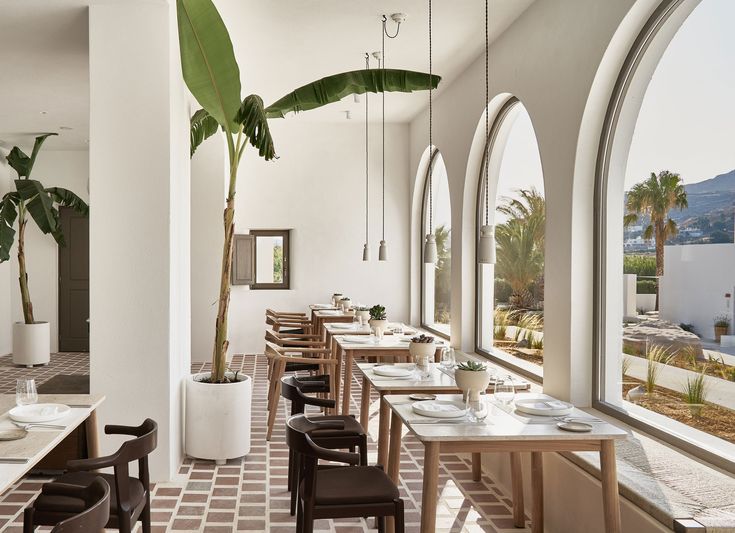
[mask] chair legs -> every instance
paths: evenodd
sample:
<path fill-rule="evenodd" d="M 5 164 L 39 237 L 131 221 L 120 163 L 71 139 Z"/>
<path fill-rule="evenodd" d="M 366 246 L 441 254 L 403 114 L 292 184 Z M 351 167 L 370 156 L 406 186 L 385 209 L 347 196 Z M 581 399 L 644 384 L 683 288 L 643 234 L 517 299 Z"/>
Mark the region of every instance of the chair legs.
<path fill-rule="evenodd" d="M 404 533 L 405 528 L 404 511 L 404 504 L 403 500 L 399 498 L 400 499 L 395 500 L 395 533 Z"/>
<path fill-rule="evenodd" d="M 23 533 L 33 533 L 35 528 L 33 522 L 34 515 L 34 511 L 33 507 L 28 507 L 24 510 Z"/>
<path fill-rule="evenodd" d="M 139 519 L 142 523 L 142 533 L 151 533 L 151 510 L 150 497 L 149 493 L 146 499 L 146 504 L 142 511 Z"/>
<path fill-rule="evenodd" d="M 280 380 L 285 370 L 285 362 L 281 361 L 276 361 L 274 364 L 274 369 L 271 378 L 272 392 L 269 400 L 268 423 L 266 437 L 266 441 L 270 440 L 275 422 L 276 415 L 278 411 L 278 407 L 280 396 L 275 388 L 280 385 Z"/>

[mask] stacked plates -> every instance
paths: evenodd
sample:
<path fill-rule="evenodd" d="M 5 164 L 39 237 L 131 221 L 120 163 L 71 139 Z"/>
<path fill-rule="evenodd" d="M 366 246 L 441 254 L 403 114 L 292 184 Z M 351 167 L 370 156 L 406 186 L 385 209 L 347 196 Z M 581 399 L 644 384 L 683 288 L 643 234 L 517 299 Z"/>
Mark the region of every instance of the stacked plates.
<path fill-rule="evenodd" d="M 413 376 L 413 370 L 409 369 L 409 368 L 391 365 L 380 365 L 378 366 L 374 366 L 372 370 L 376 375 L 393 378 L 407 378 Z"/>
<path fill-rule="evenodd" d="M 523 399 L 518 399 L 514 402 L 516 410 L 528 414 L 540 416 L 561 416 L 569 414 L 573 411 L 573 405 L 562 401 L 551 398 L 527 398 Z"/>
<path fill-rule="evenodd" d="M 373 343 L 373 337 L 366 335 L 346 335 L 342 337 L 345 342 L 353 344 L 369 344 Z"/>
<path fill-rule="evenodd" d="M 334 328 L 335 329 L 342 329 L 346 330 L 350 329 L 354 329 L 354 325 L 350 323 L 332 323 L 330 327 Z"/>
<path fill-rule="evenodd" d="M 21 406 L 18 406 L 10 410 L 8 414 L 13 421 L 24 423 L 44 423 L 60 419 L 67 415 L 71 410 L 69 406 L 61 404 L 44 403 Z"/>
<path fill-rule="evenodd" d="M 430 400 L 428 401 L 421 401 L 417 402 L 412 405 L 413 411 L 420 415 L 434 418 L 451 419 L 464 417 L 467 412 L 467 408 L 463 402 L 442 400 Z"/>

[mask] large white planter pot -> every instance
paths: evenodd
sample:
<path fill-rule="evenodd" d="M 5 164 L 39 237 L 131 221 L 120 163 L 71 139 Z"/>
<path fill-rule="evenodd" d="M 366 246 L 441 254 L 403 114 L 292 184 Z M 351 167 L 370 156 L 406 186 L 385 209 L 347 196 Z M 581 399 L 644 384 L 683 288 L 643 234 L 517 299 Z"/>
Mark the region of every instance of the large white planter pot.
<path fill-rule="evenodd" d="M 455 380 L 459 389 L 466 395 L 471 392 L 471 398 L 479 398 L 480 392 L 485 391 L 490 383 L 490 375 L 487 370 L 481 371 L 472 371 L 456 369 L 455 372 Z"/>
<path fill-rule="evenodd" d="M 249 453 L 251 436 L 251 414 L 252 380 L 249 376 L 238 374 L 238 383 L 217 384 L 203 383 L 197 380 L 210 374 L 205 373 L 192 375 L 187 379 L 186 388 L 185 421 L 185 453 L 191 457 L 214 460 L 219 464 L 224 464 L 227 459 L 242 457 Z"/>
<path fill-rule="evenodd" d="M 436 350 L 436 346 L 434 342 L 428 343 L 423 343 L 409 342 L 409 352 L 413 359 L 416 361 L 423 357 L 429 357 L 433 362 L 433 357 Z"/>
<path fill-rule="evenodd" d="M 50 360 L 50 327 L 48 322 L 37 322 L 33 324 L 27 324 L 20 322 L 16 322 L 13 326 L 13 340 L 12 345 L 13 351 L 12 360 L 14 364 L 29 367 L 42 364 L 48 364 Z"/>

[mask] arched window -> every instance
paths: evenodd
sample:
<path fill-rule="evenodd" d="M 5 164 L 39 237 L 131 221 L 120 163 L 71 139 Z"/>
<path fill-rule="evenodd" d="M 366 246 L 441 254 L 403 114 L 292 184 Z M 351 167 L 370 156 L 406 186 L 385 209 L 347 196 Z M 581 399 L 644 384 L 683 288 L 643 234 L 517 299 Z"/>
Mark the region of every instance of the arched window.
<path fill-rule="evenodd" d="M 512 365 L 521 371 L 540 376 L 543 362 L 543 334 L 545 205 L 542 168 L 535 133 L 528 113 L 518 99 L 510 98 L 501 108 L 492 126 L 487 140 L 479 183 L 477 209 L 477 234 L 483 224 L 495 225 L 496 264 L 477 264 L 477 350 L 490 357 Z M 484 172 L 487 165 L 487 180 Z"/>
<path fill-rule="evenodd" d="M 451 300 L 451 211 L 449 185 L 446 167 L 438 149 L 434 149 L 430 157 L 425 178 L 423 198 L 421 243 L 427 234 L 433 232 L 436 237 L 438 260 L 436 264 L 422 262 L 422 285 L 421 316 L 422 326 L 446 338 L 450 336 Z M 433 166 L 430 195 L 428 173 Z"/>
<path fill-rule="evenodd" d="M 732 415 L 735 380 L 735 350 L 728 345 L 732 336 L 735 259 L 735 153 L 733 149 L 735 37 L 730 26 L 735 17 L 735 4 L 728 0 L 704 0 L 698 4 L 665 0 L 649 20 L 624 64 L 606 117 L 598 162 L 596 209 L 596 347 L 599 376 L 596 393 L 598 406 L 728 469 L 735 471 L 735 419 Z"/>

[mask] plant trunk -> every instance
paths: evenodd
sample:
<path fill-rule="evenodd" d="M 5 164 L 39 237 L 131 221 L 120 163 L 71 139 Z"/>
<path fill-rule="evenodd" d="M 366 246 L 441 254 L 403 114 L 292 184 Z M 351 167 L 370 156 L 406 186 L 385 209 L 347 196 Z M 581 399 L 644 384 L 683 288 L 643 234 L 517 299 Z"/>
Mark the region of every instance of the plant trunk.
<path fill-rule="evenodd" d="M 232 253 L 234 233 L 234 195 L 228 197 L 223 217 L 224 225 L 224 241 L 222 257 L 222 264 L 218 313 L 216 321 L 216 327 L 215 342 L 212 360 L 212 373 L 211 378 L 212 382 L 219 383 L 223 382 L 227 363 L 226 359 L 229 342 L 227 338 L 228 328 L 228 313 L 230 298 L 230 282 L 232 263 Z"/>
<path fill-rule="evenodd" d="M 34 324 L 33 307 L 29 294 L 28 283 L 28 276 L 26 268 L 24 245 L 24 236 L 26 224 L 24 207 L 20 205 L 19 212 L 18 255 L 17 253 L 19 268 L 19 281 L 24 319 L 26 324 Z"/>
<path fill-rule="evenodd" d="M 665 239 L 663 223 L 661 222 L 656 222 L 655 244 L 656 258 L 656 293 L 655 310 L 659 311 L 660 281 L 664 271 L 664 249 Z"/>

